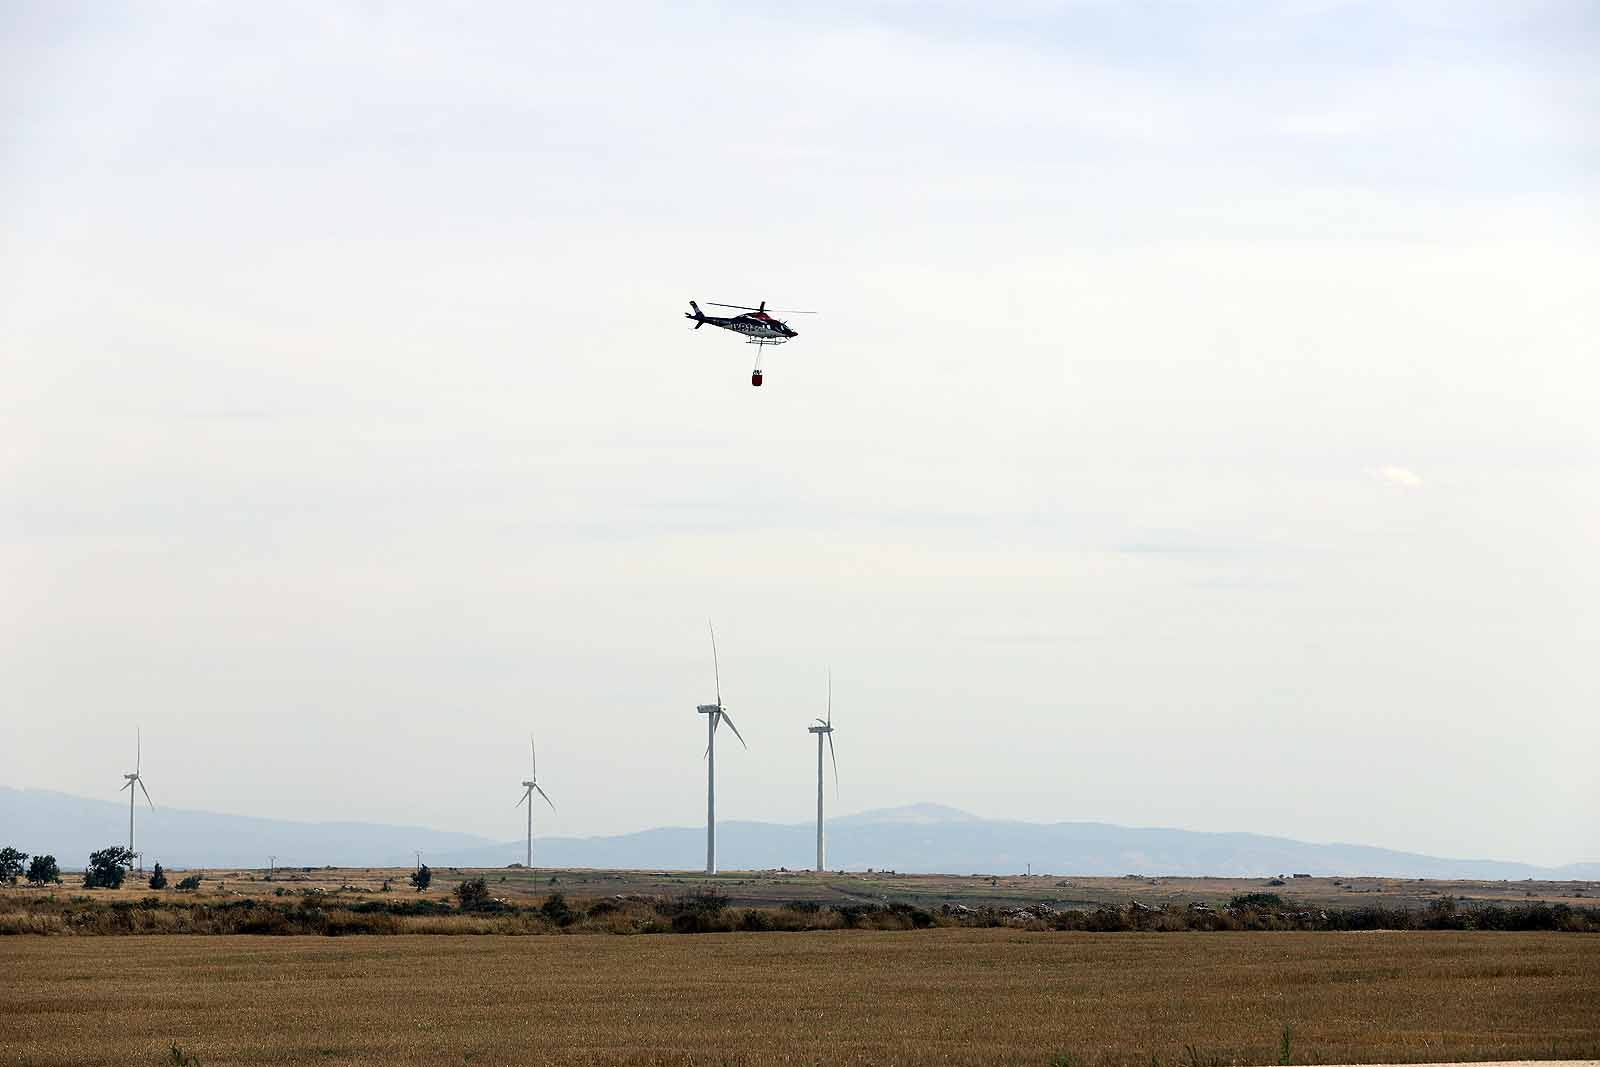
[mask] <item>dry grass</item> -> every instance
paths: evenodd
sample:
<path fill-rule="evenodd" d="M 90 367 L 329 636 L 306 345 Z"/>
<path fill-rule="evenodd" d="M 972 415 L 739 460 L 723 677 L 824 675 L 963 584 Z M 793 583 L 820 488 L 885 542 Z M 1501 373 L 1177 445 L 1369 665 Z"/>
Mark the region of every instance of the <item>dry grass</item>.
<path fill-rule="evenodd" d="M 238 937 L 7 938 L 0 941 L 0 1051 L 5 1062 L 35 1065 L 165 1063 L 174 1043 L 206 1065 L 268 1063 L 393 1064 L 591 1062 L 620 1064 L 1049 1063 L 1062 1054 L 1081 1064 L 1277 1063 L 1283 1026 L 1292 1025 L 1296 1062 L 1356 1062 L 1587 1056 L 1600 1055 L 1600 941 L 1584 935 L 1466 933 L 1067 935 L 1004 930 L 935 930 L 912 936 L 866 932 L 630 938 L 262 938 Z"/>
<path fill-rule="evenodd" d="M 899 901 L 933 908 L 944 902 L 1012 906 L 1043 902 L 1065 907 L 1120 906 L 1132 900 L 1178 908 L 1197 901 L 1217 905 L 1239 894 L 1269 890 L 1302 907 L 1421 907 L 1444 896 L 1463 901 L 1512 905 L 1539 902 L 1593 907 L 1600 903 L 1600 882 L 1421 880 L 1386 878 L 1291 878 L 1278 887 L 1261 878 L 904 875 L 890 872 L 728 871 L 712 876 L 690 872 L 433 868 L 434 885 L 421 897 L 444 900 L 464 877 L 485 876 L 492 895 L 523 904 L 557 891 L 582 899 L 624 894 L 672 896 L 710 885 L 737 907 L 772 906 L 795 900 L 835 903 Z M 364 895 L 416 899 L 406 882 L 411 869 L 357 868 L 280 868 L 270 881 L 265 870 L 221 869 L 205 870 L 201 897 L 263 897 L 279 887 L 295 895 L 310 887 L 357 897 Z M 136 900 L 150 893 L 142 877 L 130 874 L 123 890 L 93 892 L 106 898 Z M 80 875 L 68 874 L 56 892 L 80 893 Z M 378 892 L 386 879 L 392 884 L 392 895 Z M 8 893 L 38 892 L 18 887 Z M 172 881 L 188 872 L 173 871 Z"/>

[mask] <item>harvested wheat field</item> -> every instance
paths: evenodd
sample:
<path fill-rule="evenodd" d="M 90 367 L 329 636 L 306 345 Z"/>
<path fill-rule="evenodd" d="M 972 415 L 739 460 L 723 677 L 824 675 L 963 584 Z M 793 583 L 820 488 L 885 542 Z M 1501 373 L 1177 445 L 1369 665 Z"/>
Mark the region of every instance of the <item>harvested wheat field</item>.
<path fill-rule="evenodd" d="M 1600 1051 L 1600 940 L 1580 935 L 1458 933 L 1070 935 L 954 928 L 913 934 L 861 932 L 640 937 L 238 937 L 8 938 L 0 941 L 0 1041 L 8 1064 L 156 1064 L 191 1055 L 206 1065 L 276 1063 L 394 1064 L 591 1062 L 619 1064 L 976 1063 L 1278 1063 L 1286 1030 L 1295 1062 L 1341 1063 L 1596 1056 Z"/>

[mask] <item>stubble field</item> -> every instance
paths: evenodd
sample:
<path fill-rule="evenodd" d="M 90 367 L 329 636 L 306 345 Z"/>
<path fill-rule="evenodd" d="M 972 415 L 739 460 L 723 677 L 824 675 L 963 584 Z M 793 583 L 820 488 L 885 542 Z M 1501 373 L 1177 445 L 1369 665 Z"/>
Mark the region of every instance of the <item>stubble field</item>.
<path fill-rule="evenodd" d="M 1041 934 L 1015 930 L 946 929 L 904 934 L 861 932 L 610 938 L 604 937 L 232 937 L 8 938 L 0 941 L 0 1047 L 8 1064 L 163 1064 L 178 1050 L 206 1065 L 281 1063 L 399 1064 L 580 1062 L 617 1064 L 1006 1063 L 1151 1064 L 1278 1063 L 1286 1026 L 1295 1063 L 1594 1057 L 1600 1054 L 1600 942 L 1583 935 L 1467 933 Z"/>

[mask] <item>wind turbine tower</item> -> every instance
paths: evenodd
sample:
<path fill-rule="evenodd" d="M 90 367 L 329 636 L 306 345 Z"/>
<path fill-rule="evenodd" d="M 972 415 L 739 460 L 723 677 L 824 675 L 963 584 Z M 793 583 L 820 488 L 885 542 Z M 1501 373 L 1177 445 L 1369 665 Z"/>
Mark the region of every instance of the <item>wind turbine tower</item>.
<path fill-rule="evenodd" d="M 532 737 L 530 735 L 530 753 L 532 757 L 532 772 L 530 779 L 521 781 L 524 791 L 522 798 L 518 800 L 518 806 L 526 802 L 528 806 L 527 817 L 527 845 L 525 866 L 531 870 L 533 866 L 533 805 L 530 799 L 535 791 L 547 801 L 553 813 L 555 810 L 553 802 L 536 782 L 536 751 Z"/>
<path fill-rule="evenodd" d="M 824 782 L 823 741 L 826 736 L 829 754 L 833 762 L 836 792 L 838 787 L 836 755 L 832 736 L 831 715 L 831 670 L 828 681 L 827 719 L 816 719 L 817 725 L 809 726 L 807 730 L 817 736 L 817 847 L 816 870 L 820 873 L 826 869 L 826 860 L 824 822 Z"/>
<path fill-rule="evenodd" d="M 725 720 L 743 747 L 748 747 L 731 718 L 727 713 L 720 696 L 720 675 L 713 627 L 708 619 L 708 628 L 711 639 L 716 687 L 716 703 L 697 705 L 697 712 L 707 716 L 708 726 L 708 746 L 704 757 L 707 761 L 708 781 L 707 848 L 706 874 L 717 874 L 715 844 L 715 737 L 719 724 Z"/>
<path fill-rule="evenodd" d="M 142 779 L 140 769 L 142 765 L 142 732 L 136 731 L 136 772 L 122 776 L 126 779 L 125 785 L 118 790 L 127 789 L 130 793 L 129 838 L 129 851 L 133 854 L 138 865 L 137 870 L 142 871 L 142 857 L 135 851 L 135 823 L 134 819 L 135 803 L 134 787 L 137 783 L 139 791 L 143 792 L 152 811 L 153 803 Z"/>

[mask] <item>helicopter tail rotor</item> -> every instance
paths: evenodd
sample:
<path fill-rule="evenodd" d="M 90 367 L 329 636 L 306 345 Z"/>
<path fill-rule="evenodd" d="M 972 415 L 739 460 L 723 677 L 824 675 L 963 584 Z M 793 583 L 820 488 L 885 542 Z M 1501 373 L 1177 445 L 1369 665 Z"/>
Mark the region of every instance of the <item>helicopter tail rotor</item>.
<path fill-rule="evenodd" d="M 698 330 L 704 323 L 704 316 L 695 300 L 689 300 L 690 305 L 693 310 L 692 314 L 686 314 L 686 318 L 694 319 L 695 323 L 694 329 Z"/>

